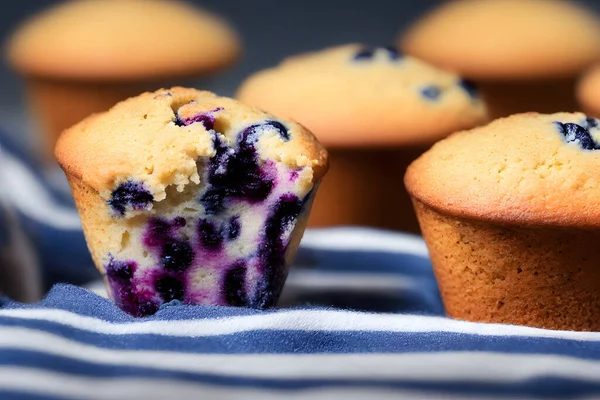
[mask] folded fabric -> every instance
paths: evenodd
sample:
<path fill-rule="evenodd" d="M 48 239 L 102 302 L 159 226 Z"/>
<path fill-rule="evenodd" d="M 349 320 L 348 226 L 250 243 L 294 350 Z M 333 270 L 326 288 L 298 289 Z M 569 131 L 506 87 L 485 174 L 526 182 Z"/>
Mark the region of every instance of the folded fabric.
<path fill-rule="evenodd" d="M 118 399 L 225 398 L 263 399 L 292 398 L 315 399 L 435 399 L 476 398 L 497 399 L 600 397 L 600 333 L 554 331 L 514 326 L 469 323 L 445 318 L 423 241 L 413 236 L 363 229 L 327 229 L 307 231 L 296 266 L 292 270 L 279 308 L 265 311 L 227 307 L 186 306 L 169 302 L 152 317 L 136 319 L 118 309 L 112 302 L 86 289 L 64 285 L 55 286 L 43 302 L 31 305 L 6 301 L 0 309 L 0 399 Z"/>
<path fill-rule="evenodd" d="M 34 253 L 39 263 L 40 274 L 31 276 L 31 280 L 38 276 L 44 281 L 35 283 L 29 282 L 25 284 L 37 284 L 49 287 L 56 282 L 66 282 L 76 284 L 82 284 L 96 278 L 97 274 L 86 246 L 79 218 L 63 175 L 58 169 L 43 169 L 25 148 L 20 146 L 5 132 L 0 129 L 0 201 L 16 215 L 16 221 L 13 225 L 13 231 L 19 229 L 30 245 L 29 251 L 21 250 L 19 254 L 15 254 L 15 262 L 23 262 Z M 4 227 L 0 229 L 7 230 L 6 220 L 0 220 Z"/>

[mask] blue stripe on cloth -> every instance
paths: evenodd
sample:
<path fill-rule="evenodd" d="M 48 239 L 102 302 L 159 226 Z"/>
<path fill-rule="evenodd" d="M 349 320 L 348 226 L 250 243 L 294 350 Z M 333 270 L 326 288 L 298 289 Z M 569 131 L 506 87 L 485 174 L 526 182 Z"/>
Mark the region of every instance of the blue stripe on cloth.
<path fill-rule="evenodd" d="M 553 376 L 540 376 L 512 382 L 508 384 L 494 381 L 492 376 L 489 381 L 477 382 L 465 379 L 451 381 L 437 380 L 417 380 L 376 378 L 372 379 L 358 378 L 347 379 L 333 378 L 314 379 L 264 378 L 189 372 L 170 371 L 152 368 L 112 365 L 101 365 L 37 353 L 11 350 L 7 351 L 0 350 L 0 365 L 27 366 L 35 365 L 36 369 L 53 371 L 73 376 L 101 378 L 142 378 L 149 381 L 168 380 L 175 390 L 178 382 L 202 383 L 212 386 L 223 386 L 231 388 L 256 388 L 286 391 L 333 388 L 343 388 L 349 391 L 360 388 L 386 389 L 408 389 L 447 395 L 470 395 L 506 397 L 525 396 L 552 398 L 557 399 L 600 395 L 600 381 L 591 381 Z M 90 391 L 102 388 L 90 387 Z"/>
<path fill-rule="evenodd" d="M 259 329 L 212 336 L 190 337 L 180 337 L 157 334 L 103 334 L 74 328 L 67 325 L 53 322 L 4 317 L 0 317 L 0 327 L 19 327 L 47 332 L 56 336 L 66 337 L 75 342 L 93 345 L 107 349 L 177 351 L 191 353 L 216 354 L 270 354 L 293 353 L 301 354 L 324 353 L 338 354 L 351 353 L 399 353 L 465 351 L 483 351 L 519 354 L 551 354 L 577 357 L 581 359 L 600 360 L 600 342 L 550 338 L 515 336 L 496 336 L 449 332 L 334 331 Z"/>
<path fill-rule="evenodd" d="M 350 250 L 336 251 L 306 247 L 301 247 L 296 257 L 296 264 L 304 268 L 317 268 L 321 270 L 328 271 L 360 272 L 399 274 L 433 281 L 434 277 L 430 262 L 428 259 L 421 256 L 410 254 L 389 253 L 384 251 L 354 251 Z M 397 260 L 401 260 L 400 265 Z"/>

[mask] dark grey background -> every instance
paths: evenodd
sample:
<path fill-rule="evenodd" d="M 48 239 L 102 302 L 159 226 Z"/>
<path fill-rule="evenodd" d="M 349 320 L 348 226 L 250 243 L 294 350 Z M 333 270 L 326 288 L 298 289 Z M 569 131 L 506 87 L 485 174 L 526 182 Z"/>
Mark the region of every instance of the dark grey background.
<path fill-rule="evenodd" d="M 362 42 L 368 44 L 390 44 L 404 27 L 426 10 L 439 4 L 441 0 L 372 0 L 366 1 L 344 0 L 188 0 L 215 12 L 228 19 L 235 26 L 244 42 L 244 55 L 238 65 L 197 86 L 214 91 L 222 95 L 231 95 L 244 78 L 255 71 L 275 64 L 284 57 L 296 53 L 323 48 L 327 46 L 351 42 Z M 20 80 L 3 64 L 0 70 L 0 125 L 21 134 L 31 129 L 24 111 L 23 91 Z M 12 0 L 0 2 L 0 38 L 4 43 L 12 30 L 25 18 L 43 8 L 56 4 L 57 0 Z M 600 0 L 580 0 L 596 9 L 600 11 Z"/>

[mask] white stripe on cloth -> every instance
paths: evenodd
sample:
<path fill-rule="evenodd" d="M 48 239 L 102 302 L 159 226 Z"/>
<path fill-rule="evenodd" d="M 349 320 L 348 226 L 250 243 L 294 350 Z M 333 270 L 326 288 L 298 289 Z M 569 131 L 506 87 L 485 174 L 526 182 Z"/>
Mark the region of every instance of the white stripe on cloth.
<path fill-rule="evenodd" d="M 338 228 L 333 228 L 311 229 L 307 230 L 302 240 L 302 246 L 316 249 L 331 250 L 377 251 L 384 251 L 394 253 L 412 254 L 419 256 L 428 257 L 428 250 L 423 240 L 419 236 L 396 232 L 388 231 L 379 231 L 367 228 L 349 227 L 342 227 Z"/>
<path fill-rule="evenodd" d="M 447 332 L 497 336 L 522 336 L 544 338 L 567 339 L 585 341 L 600 341 L 600 332 L 555 331 L 522 326 L 476 323 L 454 320 L 448 318 L 400 314 L 373 314 L 339 310 L 292 310 L 246 316 L 224 317 L 211 319 L 146 321 L 126 323 L 115 323 L 58 309 L 0 309 L 0 317 L 7 317 L 54 322 L 95 333 L 112 335 L 135 334 L 148 334 L 184 337 L 215 336 L 247 331 L 262 330 L 339 331 L 404 332 Z"/>
<path fill-rule="evenodd" d="M 457 396 L 439 393 L 428 393 L 420 391 L 395 390 L 391 389 L 332 388 L 304 389 L 300 391 L 294 391 L 240 387 L 222 387 L 162 379 L 122 378 L 91 378 L 48 372 L 31 368 L 11 367 L 0 367 L 0 388 L 13 390 L 25 393 L 53 396 L 60 396 L 67 399 L 88 400 L 129 400 L 133 399 L 156 400 L 177 399 L 268 400 L 282 399 L 327 400 L 335 399 L 354 400 L 364 399 L 373 400 L 394 400 L 398 399 L 409 400 L 455 400 L 468 398 L 463 395 Z M 486 394 L 485 400 L 511 400 L 508 396 L 497 397 Z M 591 400 L 593 397 L 577 397 L 581 400 Z M 531 399 L 519 396 L 518 400 L 529 400 Z"/>
<path fill-rule="evenodd" d="M 139 367 L 170 371 L 220 375 L 231 377 L 281 379 L 347 379 L 431 381 L 467 381 L 485 383 L 512 383 L 538 377 L 570 378 L 585 381 L 600 382 L 600 361 L 586 360 L 560 355 L 530 354 L 513 354 L 461 351 L 385 354 L 360 353 L 356 354 L 204 354 L 139 350 L 107 349 L 75 342 L 54 334 L 23 328 L 2 328 L 0 336 L 0 348 L 17 349 L 64 357 L 99 365 Z"/>
<path fill-rule="evenodd" d="M 15 158 L 4 151 L 0 154 L 2 162 L 2 168 L 0 168 L 0 191 L 5 198 L 17 209 L 30 218 L 39 222 L 53 227 L 58 229 L 71 230 L 81 230 L 80 220 L 76 210 L 71 208 L 62 206 L 54 202 L 50 194 L 30 172 L 26 167 Z"/>

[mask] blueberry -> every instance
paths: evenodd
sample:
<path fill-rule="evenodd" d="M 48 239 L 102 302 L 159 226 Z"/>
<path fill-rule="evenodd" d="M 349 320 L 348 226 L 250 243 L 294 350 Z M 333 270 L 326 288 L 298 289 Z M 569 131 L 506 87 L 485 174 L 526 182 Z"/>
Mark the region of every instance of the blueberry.
<path fill-rule="evenodd" d="M 215 224 L 204 219 L 200 219 L 198 223 L 198 233 L 200 242 L 203 247 L 209 250 L 217 250 L 222 246 L 223 238 L 222 234 L 220 230 L 216 228 Z"/>
<path fill-rule="evenodd" d="M 282 140 L 287 141 L 291 138 L 288 129 L 281 122 L 273 120 L 267 120 L 264 122 L 259 124 L 255 124 L 250 126 L 243 131 L 239 137 L 239 141 L 241 148 L 245 145 L 254 144 L 258 139 L 258 133 L 266 128 L 273 128 L 277 131 L 279 135 Z"/>
<path fill-rule="evenodd" d="M 183 285 L 181 281 L 175 277 L 167 276 L 156 279 L 155 286 L 156 290 L 161 296 L 164 302 L 169 302 L 173 300 L 182 300 L 184 295 L 185 290 Z"/>
<path fill-rule="evenodd" d="M 228 239 L 232 241 L 238 238 L 240 234 L 241 228 L 240 219 L 239 221 L 239 216 L 235 216 L 230 219 L 229 223 L 228 234 Z"/>
<path fill-rule="evenodd" d="M 162 246 L 166 242 L 171 240 L 171 226 L 166 220 L 159 218 L 150 218 L 144 236 L 143 241 L 146 246 L 151 247 Z"/>
<path fill-rule="evenodd" d="M 478 91 L 476 86 L 474 82 L 465 79 L 461 79 L 458 83 L 458 84 L 472 99 L 476 99 L 478 95 Z"/>
<path fill-rule="evenodd" d="M 135 271 L 137 267 L 136 262 L 132 261 L 116 261 L 113 257 L 109 255 L 109 263 L 105 266 L 105 270 L 108 278 L 116 283 L 123 285 L 130 285 Z"/>
<path fill-rule="evenodd" d="M 203 195 L 200 200 L 204 206 L 206 214 L 210 215 L 217 214 L 223 210 L 225 206 L 225 202 L 227 194 L 226 190 L 218 187 L 212 187 L 207 190 Z"/>
<path fill-rule="evenodd" d="M 260 124 L 253 125 L 245 129 L 238 135 L 237 148 L 234 150 L 224 144 L 219 135 L 213 135 L 213 143 L 216 154 L 209 162 L 208 169 L 208 179 L 209 187 L 202 196 L 200 200 L 204 206 L 207 214 L 219 214 L 225 207 L 228 198 L 242 199 L 250 201 L 261 201 L 267 198 L 271 192 L 274 184 L 273 179 L 266 175 L 259 166 L 256 149 L 254 145 L 265 127 L 275 128 L 282 140 L 289 140 L 289 133 L 286 127 L 277 121 L 267 121 Z"/>
<path fill-rule="evenodd" d="M 589 129 L 598 127 L 598 120 L 594 118 L 587 117 L 586 120 L 587 128 Z"/>
<path fill-rule="evenodd" d="M 186 223 L 186 219 L 182 217 L 175 217 L 173 221 L 173 225 L 176 227 L 185 227 L 187 222 Z"/>
<path fill-rule="evenodd" d="M 285 253 L 287 249 L 287 243 L 283 239 L 283 233 L 288 230 L 299 215 L 304 204 L 298 197 L 290 193 L 281 196 L 278 201 L 273 207 L 265 223 L 265 234 L 262 242 L 259 247 L 259 255 L 261 260 L 263 271 L 263 281 L 257 289 L 253 302 L 253 306 L 260 308 L 268 307 L 273 305 L 275 301 L 275 293 L 279 293 L 284 283 L 284 277 L 279 273 L 279 269 L 285 262 Z"/>
<path fill-rule="evenodd" d="M 149 300 L 143 300 L 133 304 L 131 308 L 133 310 L 130 313 L 137 317 L 143 317 L 155 314 L 159 310 L 159 305 L 155 301 Z"/>
<path fill-rule="evenodd" d="M 355 61 L 369 60 L 373 58 L 374 54 L 374 50 L 367 48 L 363 48 L 354 54 L 353 59 Z"/>
<path fill-rule="evenodd" d="M 162 250 L 161 263 L 165 269 L 175 271 L 182 271 L 188 268 L 192 263 L 194 259 L 194 254 L 192 248 L 187 242 L 181 241 L 171 241 L 164 245 Z"/>
<path fill-rule="evenodd" d="M 203 124 L 206 130 L 210 130 L 214 129 L 215 118 L 212 114 L 223 109 L 223 108 L 219 107 L 206 113 L 199 114 L 187 119 L 181 119 L 178 113 L 176 113 L 175 119 L 174 123 L 178 126 L 187 126 L 199 122 Z"/>
<path fill-rule="evenodd" d="M 383 48 L 387 51 L 389 56 L 391 60 L 398 60 L 402 57 L 399 51 L 393 46 L 384 46 Z"/>
<path fill-rule="evenodd" d="M 421 91 L 422 96 L 429 100 L 436 100 L 440 97 L 441 91 L 439 87 L 432 85 L 422 88 Z"/>
<path fill-rule="evenodd" d="M 596 144 L 590 133 L 588 129 L 578 124 L 572 123 L 567 123 L 555 122 L 555 124 L 560 133 L 564 136 L 566 143 L 577 143 L 582 149 L 587 150 L 596 150 L 600 149 Z"/>
<path fill-rule="evenodd" d="M 224 277 L 223 284 L 223 291 L 226 303 L 232 306 L 247 306 L 247 295 L 245 289 L 246 266 L 243 261 L 239 261 L 229 268 Z"/>
<path fill-rule="evenodd" d="M 128 206 L 135 210 L 145 209 L 149 203 L 153 201 L 153 195 L 148 190 L 144 188 L 142 184 L 131 181 L 127 181 L 122 183 L 112 192 L 111 197 L 107 202 L 110 207 L 119 215 L 123 216 L 125 213 Z"/>

